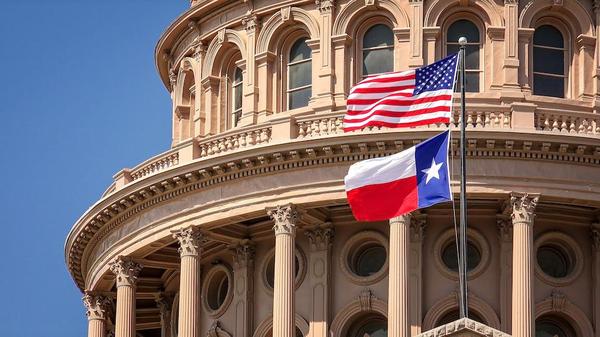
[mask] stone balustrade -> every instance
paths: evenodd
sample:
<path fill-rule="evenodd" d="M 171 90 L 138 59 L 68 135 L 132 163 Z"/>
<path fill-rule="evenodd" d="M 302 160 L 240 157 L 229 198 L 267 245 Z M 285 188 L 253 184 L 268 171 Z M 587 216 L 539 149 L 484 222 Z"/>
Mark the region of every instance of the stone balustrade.
<path fill-rule="evenodd" d="M 271 127 L 262 125 L 254 128 L 242 130 L 231 130 L 223 135 L 224 134 L 217 135 L 216 137 L 201 141 L 198 145 L 200 150 L 199 155 L 200 158 L 206 157 L 240 149 L 269 143 L 271 139 Z"/>
<path fill-rule="evenodd" d="M 144 177 L 155 174 L 162 171 L 178 165 L 179 163 L 179 152 L 168 151 L 168 152 L 155 157 L 139 165 L 130 171 L 131 181 L 133 181 L 144 178 Z"/>
<path fill-rule="evenodd" d="M 600 116 L 593 113 L 588 113 L 542 110 L 536 116 L 536 129 L 541 131 L 576 134 L 591 134 L 595 135 L 600 134 Z"/>

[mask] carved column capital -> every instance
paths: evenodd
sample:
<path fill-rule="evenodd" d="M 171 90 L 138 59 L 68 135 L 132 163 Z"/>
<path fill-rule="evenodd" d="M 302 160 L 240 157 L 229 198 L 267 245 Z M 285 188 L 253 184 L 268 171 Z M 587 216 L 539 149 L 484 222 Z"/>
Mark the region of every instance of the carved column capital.
<path fill-rule="evenodd" d="M 426 215 L 424 214 L 417 214 L 412 217 L 410 224 L 410 238 L 411 242 L 422 242 L 424 238 L 427 226 Z"/>
<path fill-rule="evenodd" d="M 532 226 L 535 215 L 535 209 L 539 200 L 539 196 L 533 196 L 526 194 L 521 195 L 513 193 L 510 198 L 510 202 L 511 216 L 513 224 L 520 223 L 524 223 Z"/>
<path fill-rule="evenodd" d="M 597 15 L 600 10 L 600 0 L 594 0 L 593 3 L 593 10 Z"/>
<path fill-rule="evenodd" d="M 335 6 L 335 1 L 333 0 L 315 0 L 315 3 L 321 14 L 331 14 Z"/>
<path fill-rule="evenodd" d="M 259 22 L 257 16 L 252 14 L 245 16 L 242 20 L 242 24 L 248 34 L 252 34 L 255 33 L 259 26 Z"/>
<path fill-rule="evenodd" d="M 157 307 L 159 310 L 161 318 L 169 316 L 171 312 L 172 306 L 172 301 L 173 299 L 171 295 L 168 295 L 164 293 L 161 293 L 156 296 L 155 300 Z"/>
<path fill-rule="evenodd" d="M 232 248 L 233 255 L 236 268 L 242 268 L 249 267 L 254 265 L 255 250 L 255 246 L 253 242 L 248 240 L 244 240 L 237 245 Z"/>
<path fill-rule="evenodd" d="M 311 251 L 318 251 L 327 250 L 331 246 L 335 233 L 334 229 L 329 222 L 320 226 L 305 231 L 305 234 L 309 240 L 310 246 Z"/>
<path fill-rule="evenodd" d="M 400 224 L 409 225 L 412 220 L 413 216 L 411 213 L 409 213 L 396 217 L 390 219 L 389 222 L 390 225 L 396 225 Z"/>
<path fill-rule="evenodd" d="M 119 256 L 113 261 L 109 264 L 111 272 L 116 276 L 116 281 L 117 287 L 126 286 L 135 286 L 137 281 L 138 276 L 143 267 L 141 264 L 134 262 L 132 258 L 127 256 Z"/>
<path fill-rule="evenodd" d="M 174 69 L 170 69 L 169 72 L 169 81 L 171 88 L 171 90 L 174 90 L 177 83 L 177 74 Z"/>
<path fill-rule="evenodd" d="M 512 241 L 513 230 L 513 226 L 511 220 L 510 222 L 510 217 L 507 216 L 503 214 L 498 214 L 496 219 L 499 237 L 501 241 L 505 242 L 509 242 Z"/>
<path fill-rule="evenodd" d="M 206 46 L 200 40 L 194 48 L 193 57 L 196 61 L 200 61 L 202 57 L 206 50 Z"/>
<path fill-rule="evenodd" d="M 97 295 L 90 292 L 86 292 L 82 299 L 83 302 L 86 309 L 86 315 L 89 321 L 94 319 L 101 320 L 106 320 L 108 317 L 108 313 L 112 305 L 112 300 L 105 296 L 101 295 Z"/>
<path fill-rule="evenodd" d="M 594 223 L 593 225 L 592 223 L 591 234 L 592 244 L 592 248 L 595 252 L 599 252 L 600 250 L 600 223 Z"/>
<path fill-rule="evenodd" d="M 198 256 L 201 252 L 202 247 L 208 240 L 205 233 L 201 231 L 198 227 L 192 226 L 172 231 L 173 238 L 177 239 L 179 243 L 180 247 L 177 249 L 181 257 L 188 256 Z"/>
<path fill-rule="evenodd" d="M 504 4 L 507 5 L 518 5 L 518 2 L 520 1 L 516 0 L 504 0 Z"/>
<path fill-rule="evenodd" d="M 267 212 L 274 222 L 273 228 L 275 232 L 275 235 L 288 234 L 295 235 L 296 227 L 299 221 L 300 217 L 300 213 L 297 207 L 292 204 L 287 204 L 289 205 L 278 206 L 274 208 L 267 209 Z"/>

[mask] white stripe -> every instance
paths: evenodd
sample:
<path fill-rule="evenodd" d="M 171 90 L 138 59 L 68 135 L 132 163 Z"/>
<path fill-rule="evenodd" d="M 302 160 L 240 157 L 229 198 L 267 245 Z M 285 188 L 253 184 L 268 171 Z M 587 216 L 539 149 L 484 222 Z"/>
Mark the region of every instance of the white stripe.
<path fill-rule="evenodd" d="M 404 93 L 405 94 L 412 94 L 414 90 L 412 87 L 411 89 L 407 89 L 390 92 L 384 93 L 353 93 L 349 95 L 348 100 L 353 99 L 359 99 L 363 100 L 370 99 L 378 99 L 385 98 L 392 95 Z"/>
<path fill-rule="evenodd" d="M 370 110 L 358 115 L 346 115 L 345 119 L 349 120 L 353 120 L 365 118 L 373 114 L 376 114 L 377 111 L 382 111 L 382 110 L 401 113 L 406 112 L 424 109 L 437 107 L 444 106 L 450 106 L 451 102 L 444 100 L 440 101 L 437 101 L 418 104 L 407 106 L 401 106 L 381 104 L 377 106 Z"/>
<path fill-rule="evenodd" d="M 352 165 L 349 169 L 348 173 L 345 178 L 345 189 L 348 191 L 368 185 L 387 183 L 401 179 L 416 176 L 415 147 L 412 147 L 403 151 L 387 157 L 370 159 L 358 162 Z"/>
<path fill-rule="evenodd" d="M 378 121 L 395 124 L 401 124 L 414 122 L 438 118 L 450 118 L 450 112 L 438 112 L 434 113 L 430 113 L 422 114 L 414 116 L 400 117 L 391 117 L 378 115 L 374 115 L 367 119 L 361 122 L 355 123 L 348 123 L 344 120 L 344 128 L 348 128 L 361 127 L 373 121 Z"/>
<path fill-rule="evenodd" d="M 385 97 L 385 99 L 391 99 L 399 101 L 412 101 L 420 99 L 425 98 L 433 97 L 443 95 L 453 95 L 453 90 L 449 89 L 441 89 L 443 90 L 431 91 L 427 91 L 417 95 L 408 97 L 403 96 L 391 95 L 389 97 Z M 348 110 L 358 111 L 363 110 L 367 110 L 371 109 L 376 106 L 380 102 L 375 102 L 369 105 L 356 105 L 352 104 L 348 105 Z"/>
<path fill-rule="evenodd" d="M 408 70 L 400 72 L 395 72 L 385 73 L 378 75 L 371 76 L 364 79 L 358 83 L 357 82 L 356 86 L 371 82 L 372 81 L 378 79 L 388 78 L 395 77 L 402 77 L 411 75 L 416 73 L 417 72 L 413 69 L 414 70 Z"/>
<path fill-rule="evenodd" d="M 350 91 L 350 93 L 354 93 L 356 89 L 375 88 L 388 88 L 402 86 L 410 86 L 414 87 L 415 85 L 415 81 L 413 78 L 412 80 L 408 80 L 392 82 L 370 82 L 366 83 L 353 87 Z"/>

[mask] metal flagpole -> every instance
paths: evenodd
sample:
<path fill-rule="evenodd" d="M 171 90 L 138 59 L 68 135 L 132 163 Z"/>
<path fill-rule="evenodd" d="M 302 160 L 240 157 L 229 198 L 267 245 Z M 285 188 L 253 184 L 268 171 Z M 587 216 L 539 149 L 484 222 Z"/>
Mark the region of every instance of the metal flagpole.
<path fill-rule="evenodd" d="M 466 229 L 467 225 L 466 208 L 466 129 L 465 88 L 466 84 L 465 55 L 467 40 L 465 37 L 460 37 L 459 41 L 460 49 L 461 103 L 461 121 L 460 138 L 461 136 L 460 149 L 461 153 L 460 160 L 461 175 L 460 198 L 459 252 L 458 260 L 459 264 L 460 303 L 460 317 L 464 318 L 468 317 L 467 284 L 467 240 Z"/>

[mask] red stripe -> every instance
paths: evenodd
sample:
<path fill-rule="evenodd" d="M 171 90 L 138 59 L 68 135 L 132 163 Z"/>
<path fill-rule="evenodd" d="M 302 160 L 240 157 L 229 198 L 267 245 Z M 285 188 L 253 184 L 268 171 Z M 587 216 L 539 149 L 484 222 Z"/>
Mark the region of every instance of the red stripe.
<path fill-rule="evenodd" d="M 372 126 L 393 128 L 397 128 L 418 126 L 431 124 L 442 123 L 449 124 L 451 119 L 443 117 L 439 117 L 437 118 L 428 119 L 407 123 L 392 123 L 380 121 L 373 121 L 361 126 L 351 127 L 344 127 L 344 132 L 348 132 L 361 129 Z"/>
<path fill-rule="evenodd" d="M 412 85 L 399 86 L 389 87 L 361 87 L 359 86 L 352 89 L 351 94 L 361 93 L 365 94 L 374 93 L 389 93 L 397 91 L 412 89 L 414 89 L 415 85 L 414 84 Z"/>
<path fill-rule="evenodd" d="M 359 119 L 348 119 L 344 118 L 344 123 L 359 123 L 364 121 L 373 116 L 398 117 L 408 117 L 422 115 L 426 115 L 431 113 L 442 112 L 450 112 L 450 106 L 437 106 L 439 107 L 426 108 L 426 109 L 403 111 L 403 112 L 383 110 L 378 110 L 367 116 L 363 118 Z"/>
<path fill-rule="evenodd" d="M 451 101 L 452 97 L 451 95 L 438 95 L 440 96 L 435 96 L 419 98 L 411 100 L 403 100 L 395 98 L 385 98 L 377 101 L 378 105 L 383 105 L 381 104 L 396 106 L 409 106 L 419 104 L 429 103 L 434 102 L 445 100 Z M 352 115 L 360 114 L 372 110 L 375 106 L 371 107 L 373 108 L 362 110 L 356 110 L 348 109 L 347 114 Z M 355 104 L 348 103 L 349 108 L 353 105 L 359 105 Z"/>
<path fill-rule="evenodd" d="M 350 104 L 359 105 L 370 105 L 379 102 L 382 98 L 367 99 L 363 99 L 349 98 L 347 101 L 347 105 L 352 105 Z M 413 97 L 412 93 L 405 93 L 399 92 L 385 97 L 384 99 L 392 98 L 397 97 Z"/>
<path fill-rule="evenodd" d="M 411 80 L 416 79 L 416 73 L 411 73 L 413 74 L 402 76 L 378 77 L 382 75 L 377 75 L 373 77 L 369 77 L 359 82 L 356 86 L 359 86 L 363 84 L 376 82 L 380 83 L 397 82 L 395 81 Z"/>
<path fill-rule="evenodd" d="M 367 185 L 347 192 L 347 198 L 355 218 L 359 221 L 383 221 L 415 210 L 418 206 L 418 201 L 417 178 L 414 176 L 382 184 Z"/>

